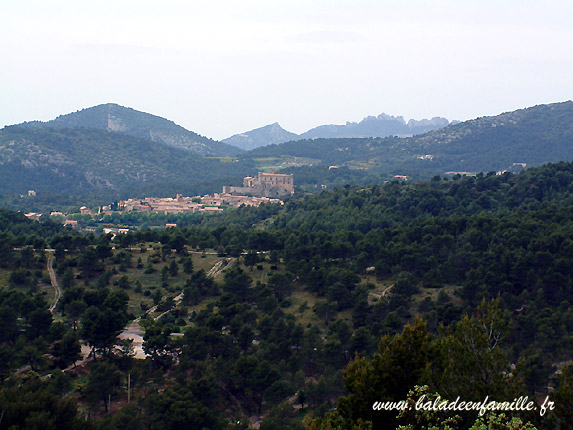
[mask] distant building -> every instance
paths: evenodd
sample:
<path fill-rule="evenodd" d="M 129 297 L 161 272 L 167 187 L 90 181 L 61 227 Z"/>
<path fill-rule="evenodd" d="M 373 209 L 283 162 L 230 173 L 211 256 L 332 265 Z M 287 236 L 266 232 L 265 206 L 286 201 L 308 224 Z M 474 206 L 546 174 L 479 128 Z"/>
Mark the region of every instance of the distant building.
<path fill-rule="evenodd" d="M 201 210 L 213 210 L 209 207 L 216 206 L 227 205 L 237 207 L 242 205 L 259 207 L 258 206 L 263 203 L 268 203 L 283 204 L 282 200 L 265 197 L 258 197 L 235 195 L 224 193 L 219 194 L 215 193 L 214 196 L 207 195 L 201 198 L 201 203 L 206 206 Z"/>
<path fill-rule="evenodd" d="M 83 205 L 80 209 L 80 213 L 83 215 L 89 214 L 87 215 L 92 215 L 92 211 L 88 208 L 84 206 Z"/>
<path fill-rule="evenodd" d="M 32 197 L 36 196 L 36 191 L 34 190 L 28 190 L 28 196 Z"/>
<path fill-rule="evenodd" d="M 219 207 L 206 207 L 202 210 L 205 212 L 216 212 L 223 211 L 223 209 Z"/>
<path fill-rule="evenodd" d="M 33 220 L 38 221 L 41 219 L 39 218 L 43 215 L 40 213 L 34 213 L 33 212 L 25 214 L 26 217 Z"/>
<path fill-rule="evenodd" d="M 248 176 L 244 178 L 242 187 L 223 186 L 223 193 L 225 194 L 244 195 L 249 194 L 256 197 L 277 197 L 290 195 L 294 194 L 294 189 L 293 174 L 275 174 L 273 169 L 270 173 L 261 172 L 255 177 Z"/>
<path fill-rule="evenodd" d="M 75 220 L 67 220 L 64 222 L 64 226 L 68 226 L 74 229 L 78 229 L 79 227 L 78 222 Z"/>

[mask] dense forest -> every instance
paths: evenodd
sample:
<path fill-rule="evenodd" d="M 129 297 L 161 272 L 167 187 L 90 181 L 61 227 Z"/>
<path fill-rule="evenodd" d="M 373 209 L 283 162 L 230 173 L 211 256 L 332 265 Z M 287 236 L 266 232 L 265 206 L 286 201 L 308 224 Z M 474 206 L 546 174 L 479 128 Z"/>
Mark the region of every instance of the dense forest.
<path fill-rule="evenodd" d="M 161 230 L 145 229 L 115 236 L 79 233 L 52 222 L 35 223 L 12 211 L 0 209 L 0 244 L 3 257 L 0 269 L 0 338 L 0 428 L 92 428 L 245 429 L 255 421 L 262 429 L 572 429 L 573 369 L 571 365 L 573 346 L 573 163 L 558 163 L 514 173 L 443 177 L 417 182 L 392 181 L 382 185 L 344 186 L 289 200 L 284 205 L 232 208 L 217 216 L 193 216 L 178 222 L 178 227 Z M 540 410 L 479 414 L 475 411 L 373 409 L 375 402 L 405 402 L 415 406 L 420 399 L 438 399 L 510 402 L 522 395 L 537 403 L 549 398 L 555 407 L 542 416 Z M 122 335 L 126 327 L 140 327 L 146 359 L 135 359 L 134 346 Z M 60 300 L 55 299 L 48 268 L 52 267 L 63 291 Z"/>

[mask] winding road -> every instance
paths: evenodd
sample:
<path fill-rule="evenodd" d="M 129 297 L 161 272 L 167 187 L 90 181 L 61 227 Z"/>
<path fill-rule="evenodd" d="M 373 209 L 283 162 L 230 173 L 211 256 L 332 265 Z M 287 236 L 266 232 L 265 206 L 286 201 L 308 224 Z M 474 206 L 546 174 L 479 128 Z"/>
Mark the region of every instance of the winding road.
<path fill-rule="evenodd" d="M 119 336 L 120 339 L 127 339 L 132 341 L 136 359 L 145 359 L 146 355 L 143 349 L 143 336 L 145 332 L 139 324 L 141 318 L 137 318 L 131 322 Z M 214 278 L 221 274 L 225 269 L 229 268 L 236 259 L 237 258 L 230 258 L 226 260 L 227 264 L 224 264 L 225 259 L 219 261 L 211 268 L 207 274 L 208 277 Z M 176 305 L 182 300 L 184 293 L 181 293 L 173 299 Z M 157 310 L 158 304 L 145 311 L 146 314 L 152 314 Z M 173 308 L 168 310 L 153 318 L 156 321 L 166 314 L 171 312 Z M 166 297 L 165 295 L 162 300 Z"/>
<path fill-rule="evenodd" d="M 47 264 L 47 268 L 49 273 L 51 284 L 55 290 L 55 294 L 54 299 L 49 309 L 50 312 L 53 313 L 61 297 L 62 292 L 53 269 L 54 254 L 50 252 L 48 256 Z"/>

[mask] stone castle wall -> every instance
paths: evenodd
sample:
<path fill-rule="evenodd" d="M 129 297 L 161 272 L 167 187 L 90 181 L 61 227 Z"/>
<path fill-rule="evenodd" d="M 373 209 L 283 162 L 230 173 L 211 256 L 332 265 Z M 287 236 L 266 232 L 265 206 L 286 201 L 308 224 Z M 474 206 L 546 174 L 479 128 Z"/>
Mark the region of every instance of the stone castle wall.
<path fill-rule="evenodd" d="M 278 197 L 294 194 L 294 188 L 293 175 L 269 173 L 259 172 L 257 177 L 248 176 L 243 179 L 243 187 L 235 187 L 227 186 L 223 187 L 223 193 L 234 194 L 249 194 L 258 197 Z"/>

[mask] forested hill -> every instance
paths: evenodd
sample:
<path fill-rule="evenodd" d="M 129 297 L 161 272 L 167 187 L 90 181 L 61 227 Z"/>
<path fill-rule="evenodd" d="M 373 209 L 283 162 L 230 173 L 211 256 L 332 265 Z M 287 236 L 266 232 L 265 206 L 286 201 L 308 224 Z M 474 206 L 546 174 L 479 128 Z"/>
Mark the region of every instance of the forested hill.
<path fill-rule="evenodd" d="M 177 186 L 187 187 L 191 184 L 232 175 L 242 177 L 246 169 L 235 163 L 224 163 L 215 159 L 204 158 L 195 153 L 124 134 L 94 129 L 54 127 L 30 127 L 10 126 L 0 130 L 0 187 L 4 193 L 23 193 L 31 189 L 38 191 L 60 194 L 69 193 L 74 194 L 90 192 L 120 191 L 131 188 L 144 192 L 152 189 L 173 192 Z"/>
<path fill-rule="evenodd" d="M 214 155 L 223 156 L 234 155 L 242 151 L 238 148 L 204 137 L 194 132 L 187 130 L 171 121 L 158 116 L 142 112 L 111 103 L 84 109 L 70 114 L 62 115 L 51 121 L 45 122 L 29 122 L 20 125 L 30 127 L 73 127 L 90 128 L 120 133 L 149 140 L 172 147 L 188 150 L 203 155 Z"/>
<path fill-rule="evenodd" d="M 443 173 L 449 171 L 479 172 L 511 170 L 521 167 L 522 163 L 531 166 L 552 162 L 573 160 L 573 101 L 542 105 L 490 117 L 484 117 L 453 125 L 410 138 L 360 139 L 320 139 L 291 142 L 259 148 L 249 152 L 245 157 L 306 157 L 326 165 L 342 165 L 398 173 L 430 171 Z"/>
<path fill-rule="evenodd" d="M 531 211 L 554 206 L 565 207 L 573 204 L 573 163 L 562 162 L 525 170 L 519 174 L 505 173 L 500 175 L 491 173 L 468 176 L 454 175 L 451 180 L 437 176 L 430 181 L 405 182 L 399 181 L 365 187 L 347 185 L 343 187 L 298 199 L 290 199 L 283 207 L 265 206 L 258 208 L 242 208 L 224 213 L 217 217 L 205 218 L 202 222 L 204 226 L 246 228 L 253 225 L 265 225 L 267 229 L 290 228 L 309 232 L 318 230 L 330 233 L 345 230 L 367 234 L 379 229 L 419 222 L 426 219 L 459 217 L 527 210 Z"/>
<path fill-rule="evenodd" d="M 131 428 L 245 429 L 260 424 L 260 429 L 318 430 L 369 429 L 394 430 L 407 428 L 556 430 L 573 428 L 573 368 L 571 361 L 573 322 L 573 164 L 564 162 L 527 170 L 519 174 L 437 177 L 425 182 L 398 182 L 365 187 L 346 186 L 276 205 L 231 209 L 220 215 L 195 214 L 171 229 L 144 229 L 119 235 L 82 233 L 51 222 L 39 223 L 0 208 L 0 314 L 3 329 L 0 333 L 0 395 L 6 428 L 62 428 L 89 430 Z M 416 401 L 423 393 L 429 402 L 436 398 L 474 402 L 509 402 L 522 396 L 539 403 L 547 397 L 556 407 L 548 412 L 513 410 L 481 417 L 474 410 L 406 411 L 375 409 L 374 402 Z M 129 321 L 142 327 L 145 360 L 134 360 L 130 345 L 117 338 Z M 51 314 L 49 304 L 55 295 L 48 272 L 54 268 L 63 292 Z M 80 362 L 80 339 L 94 354 Z M 108 223 L 113 217 L 97 215 L 89 220 Z M 143 219 L 152 214 L 125 214 Z"/>

